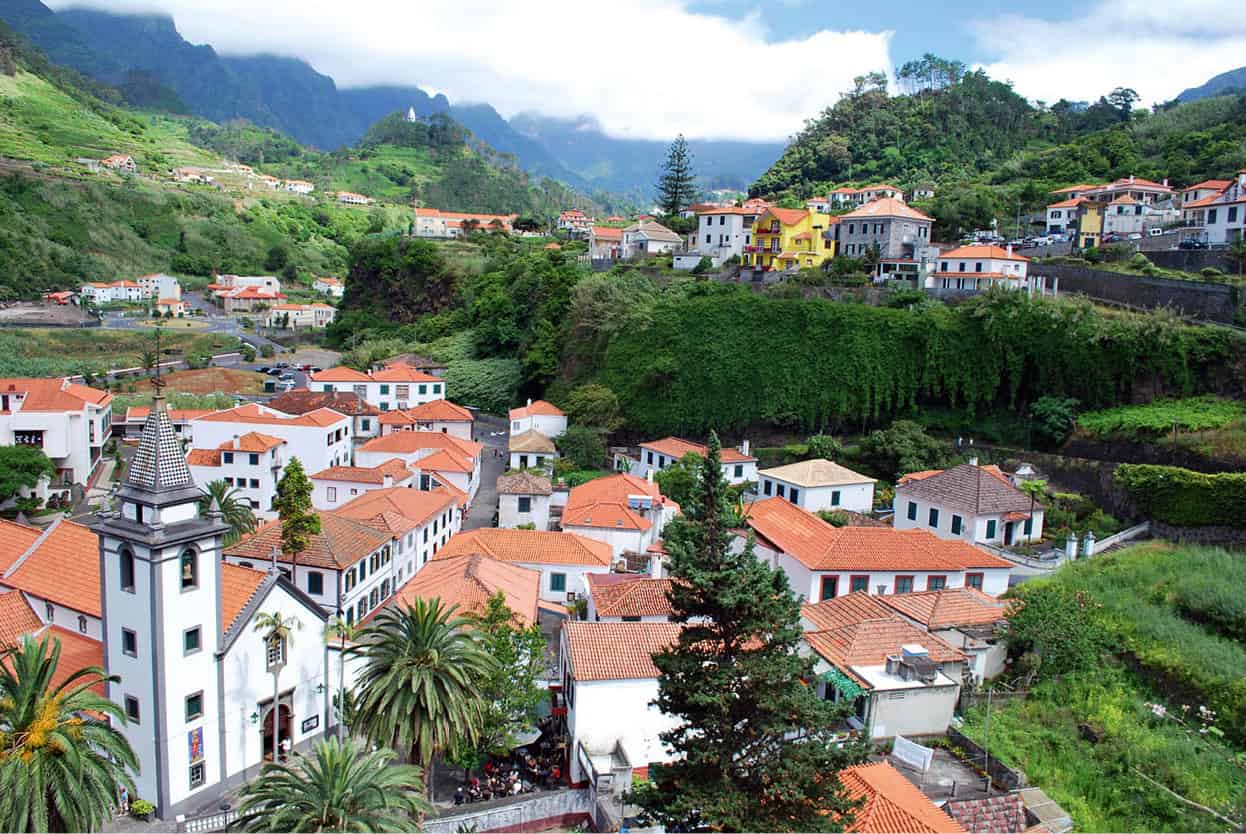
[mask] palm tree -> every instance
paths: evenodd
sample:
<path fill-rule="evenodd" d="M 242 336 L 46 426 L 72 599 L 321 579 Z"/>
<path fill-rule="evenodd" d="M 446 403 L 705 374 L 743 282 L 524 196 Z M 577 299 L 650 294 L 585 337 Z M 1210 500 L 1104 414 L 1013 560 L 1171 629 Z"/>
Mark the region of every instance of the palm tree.
<path fill-rule="evenodd" d="M 55 683 L 62 644 L 47 633 L 38 641 L 27 635 L 19 644 L 0 652 L 0 831 L 94 831 L 110 818 L 121 788 L 135 792 L 131 773 L 139 771 L 138 759 L 116 725 L 126 723 L 125 714 L 117 705 L 92 689 L 105 681 L 119 681 L 95 666 L 73 670 L 61 683 Z"/>
<path fill-rule="evenodd" d="M 409 765 L 394 765 L 394 752 L 384 749 L 365 753 L 353 742 L 330 738 L 316 744 L 311 755 L 297 754 L 290 763 L 264 764 L 259 778 L 242 789 L 237 828 L 243 831 L 268 832 L 416 831 L 418 818 L 431 811 L 431 807 L 422 796 L 424 785 L 419 769 Z"/>
<path fill-rule="evenodd" d="M 248 501 L 242 497 L 240 492 L 220 478 L 208 483 L 202 490 L 203 494 L 199 502 L 200 514 L 204 515 L 211 510 L 213 502 L 223 515 L 224 522 L 230 526 L 225 538 L 225 546 L 230 545 L 238 541 L 241 537 L 254 531 L 258 524 L 256 517 Z"/>
<path fill-rule="evenodd" d="M 374 743 L 408 750 L 408 761 L 421 765 L 428 775 L 434 755 L 462 741 L 474 742 L 482 713 L 481 683 L 491 670 L 492 659 L 484 650 L 470 618 L 455 615 L 458 606 L 444 608 L 439 598 L 428 601 L 416 598 L 411 606 L 385 608 L 358 636 L 358 648 L 366 660 L 357 682 L 362 729 Z"/>
<path fill-rule="evenodd" d="M 294 616 L 286 617 L 279 612 L 266 613 L 262 612 L 256 615 L 254 631 L 263 633 L 269 668 L 272 672 L 274 683 L 274 694 L 272 711 L 273 733 L 273 763 L 279 762 L 280 738 L 279 710 L 280 698 L 279 678 L 288 656 L 288 651 L 293 643 L 293 632 L 301 628 L 301 622 Z"/>
<path fill-rule="evenodd" d="M 335 640 L 339 640 L 339 675 L 337 705 L 338 717 L 338 741 L 344 740 L 346 705 L 346 692 L 344 674 L 344 670 L 346 659 L 346 643 L 354 640 L 357 630 L 353 624 L 349 623 L 339 614 L 333 619 L 327 622 L 324 628 L 324 637 L 327 644 Z"/>
<path fill-rule="evenodd" d="M 1039 479 L 1023 480 L 1019 486 L 1020 490 L 1031 498 L 1030 518 L 1030 522 L 1033 526 L 1033 519 L 1034 511 L 1038 497 L 1046 493 L 1047 485 L 1047 481 Z M 1032 535 L 1027 537 L 1026 545 L 1028 554 L 1032 541 Z"/>

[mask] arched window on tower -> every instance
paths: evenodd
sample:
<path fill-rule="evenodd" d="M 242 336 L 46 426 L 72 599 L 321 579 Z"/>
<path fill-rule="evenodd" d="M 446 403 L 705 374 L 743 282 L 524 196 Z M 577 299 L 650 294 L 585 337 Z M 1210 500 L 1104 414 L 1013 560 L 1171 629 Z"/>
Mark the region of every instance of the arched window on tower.
<path fill-rule="evenodd" d="M 180 561 L 180 582 L 182 590 L 190 590 L 198 587 L 198 554 L 192 549 L 188 549 L 183 552 Z"/>

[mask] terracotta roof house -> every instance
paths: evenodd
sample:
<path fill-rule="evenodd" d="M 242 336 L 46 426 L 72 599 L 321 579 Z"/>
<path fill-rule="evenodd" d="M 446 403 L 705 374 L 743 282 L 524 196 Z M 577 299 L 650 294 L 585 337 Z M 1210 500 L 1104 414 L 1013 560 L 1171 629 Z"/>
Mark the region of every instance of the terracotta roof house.
<path fill-rule="evenodd" d="M 881 594 L 971 586 L 996 596 L 1007 590 L 1011 563 L 962 540 L 946 540 L 921 530 L 898 530 L 888 527 L 834 526 L 786 500 L 771 497 L 748 505 L 744 526 L 754 535 L 757 556 L 785 571 L 795 592 L 809 601 L 818 601 L 857 591 Z"/>
<path fill-rule="evenodd" d="M 615 468 L 645 479 L 651 474 L 663 470 L 681 460 L 686 454 L 694 454 L 704 459 L 709 455 L 706 445 L 670 436 L 660 439 L 641 443 L 636 456 L 616 454 L 614 462 Z M 749 453 L 749 442 L 745 439 L 738 448 L 725 446 L 720 449 L 721 470 L 729 483 L 738 484 L 758 480 L 757 459 Z"/>
<path fill-rule="evenodd" d="M 985 467 L 967 463 L 942 471 L 915 474 L 901 479 L 895 490 L 894 525 L 899 530 L 922 529 L 944 538 L 1002 546 L 1010 546 L 1042 538 L 1044 508 L 1011 483 L 996 467 Z"/>
<path fill-rule="evenodd" d="M 763 470 L 757 472 L 758 492 L 762 497 L 778 496 L 814 513 L 824 510 L 845 510 L 868 514 L 873 508 L 875 479 L 862 475 L 831 461 L 823 459 L 811 459 L 795 463 Z"/>
<path fill-rule="evenodd" d="M 0 577 L 0 586 L 23 591 L 35 604 L 49 606 L 53 613 L 46 616 L 44 620 L 87 633 L 96 639 L 100 639 L 99 622 L 102 615 L 98 538 L 89 528 L 62 518 L 54 522 L 9 567 Z M 87 617 L 89 628 L 80 629 L 79 615 Z"/>
<path fill-rule="evenodd" d="M 510 435 L 516 435 L 533 429 L 548 437 L 553 438 L 560 437 L 567 429 L 567 417 L 561 409 L 544 400 L 528 401 L 524 407 L 509 409 Z"/>
<path fill-rule="evenodd" d="M 480 482 L 482 444 L 444 432 L 401 430 L 372 439 L 355 450 L 355 464 L 363 466 L 374 466 L 394 458 L 402 459 L 410 468 L 419 472 L 418 489 L 428 490 L 438 484 L 455 489 L 467 496 L 469 503 L 477 492 Z"/>
<path fill-rule="evenodd" d="M 548 530 L 550 526 L 552 486 L 550 480 L 527 470 L 499 476 L 497 480 L 497 490 L 499 498 L 498 526 L 502 528 L 516 528 L 527 525 L 537 530 Z"/>
<path fill-rule="evenodd" d="M 43 627 L 43 622 L 38 618 L 22 593 L 16 590 L 0 592 L 0 650 L 16 645 L 22 636 L 33 633 Z"/>
<path fill-rule="evenodd" d="M 672 582 L 669 578 L 657 579 L 635 574 L 612 573 L 589 575 L 588 580 L 588 620 L 600 622 L 668 622 L 673 608 L 668 597 Z"/>
<path fill-rule="evenodd" d="M 854 703 L 854 713 L 848 723 L 873 738 L 944 733 L 954 712 L 967 655 L 947 642 L 881 607 L 879 600 L 861 592 L 802 607 L 802 623 L 808 627 L 803 640 L 816 657 L 819 695 Z"/>
<path fill-rule="evenodd" d="M 584 596 L 587 590 L 586 578 L 589 573 L 608 573 L 611 565 L 610 545 L 571 533 L 520 529 L 480 528 L 455 534 L 437 554 L 438 559 L 467 554 L 476 554 L 539 571 L 541 575 L 541 599 L 561 604 Z"/>
<path fill-rule="evenodd" d="M 618 473 L 591 480 L 570 489 L 561 522 L 564 530 L 593 538 L 609 545 L 616 560 L 628 553 L 645 555 L 650 545 L 661 538 L 662 528 L 679 513 L 679 505 L 663 496 L 653 481 L 625 473 Z"/>
<path fill-rule="evenodd" d="M 853 824 L 846 830 L 860 834 L 963 834 L 967 830 L 944 811 L 939 808 L 899 771 L 887 761 L 853 766 L 840 772 L 839 777 L 849 796 L 864 803 L 855 811 Z"/>
<path fill-rule="evenodd" d="M 891 611 L 961 650 L 968 656 L 969 672 L 977 682 L 992 679 L 1003 671 L 1007 657 L 1006 635 L 1009 616 L 1020 603 L 1014 600 L 1001 600 L 986 595 L 972 588 L 964 587 L 884 596 L 876 598 Z"/>
<path fill-rule="evenodd" d="M 883 258 L 915 257 L 917 250 L 931 245 L 931 230 L 933 219 L 924 213 L 907 205 L 903 200 L 895 197 L 884 197 L 866 203 L 838 218 L 839 222 L 834 227 L 839 244 L 839 253 L 857 258 L 874 250 Z"/>
<path fill-rule="evenodd" d="M 675 727 L 679 721 L 650 706 L 658 694 L 658 673 L 651 656 L 675 644 L 682 626 L 660 622 L 589 622 L 569 621 L 561 628 L 561 675 L 567 710 L 567 726 L 570 739 L 570 774 L 572 782 L 588 781 L 612 769 L 610 763 L 622 759 L 637 777 L 645 775 L 651 763 L 669 760 L 669 754 L 660 741 L 660 734 Z"/>

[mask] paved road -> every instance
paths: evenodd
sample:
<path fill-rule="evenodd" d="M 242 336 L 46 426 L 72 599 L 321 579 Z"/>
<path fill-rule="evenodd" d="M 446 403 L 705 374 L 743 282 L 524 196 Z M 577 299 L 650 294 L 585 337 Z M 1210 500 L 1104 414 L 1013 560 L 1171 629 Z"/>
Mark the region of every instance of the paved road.
<path fill-rule="evenodd" d="M 265 344 L 272 345 L 277 353 L 287 352 L 287 348 L 260 335 L 243 330 L 239 320 L 222 312 L 204 298 L 199 291 L 184 291 L 183 298 L 190 307 L 204 310 L 204 315 L 193 319 L 207 324 L 206 329 L 197 329 L 188 331 L 194 333 L 220 333 L 235 336 L 259 350 Z M 127 317 L 117 312 L 105 313 L 102 322 L 102 327 L 108 329 L 148 329 L 152 327 L 145 318 Z"/>
<path fill-rule="evenodd" d="M 496 480 L 506 469 L 507 422 L 504 418 L 487 415 L 478 415 L 475 422 L 475 439 L 484 445 L 482 452 L 481 481 L 474 501 L 464 522 L 464 529 L 474 529 L 493 526 L 498 507 Z"/>

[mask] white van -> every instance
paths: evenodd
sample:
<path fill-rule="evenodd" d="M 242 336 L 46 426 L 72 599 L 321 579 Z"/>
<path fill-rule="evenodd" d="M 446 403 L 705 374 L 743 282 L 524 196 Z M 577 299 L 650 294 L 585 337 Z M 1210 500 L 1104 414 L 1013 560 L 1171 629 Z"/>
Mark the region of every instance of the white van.
<path fill-rule="evenodd" d="M 1152 237 L 1157 237 L 1162 236 L 1165 232 L 1162 228 L 1158 227 L 1154 227 L 1148 231 L 1148 235 Z"/>

